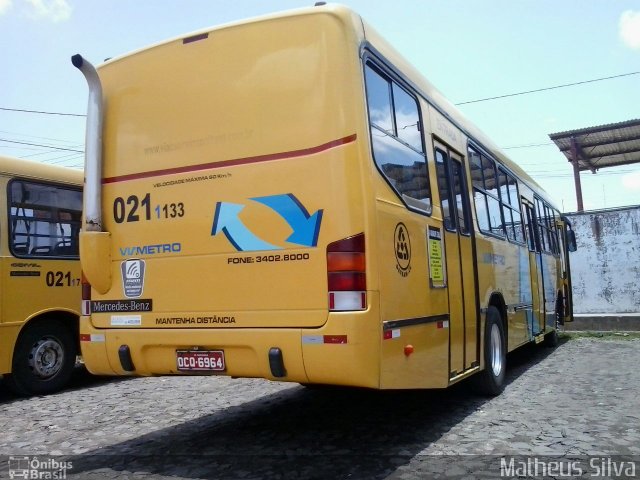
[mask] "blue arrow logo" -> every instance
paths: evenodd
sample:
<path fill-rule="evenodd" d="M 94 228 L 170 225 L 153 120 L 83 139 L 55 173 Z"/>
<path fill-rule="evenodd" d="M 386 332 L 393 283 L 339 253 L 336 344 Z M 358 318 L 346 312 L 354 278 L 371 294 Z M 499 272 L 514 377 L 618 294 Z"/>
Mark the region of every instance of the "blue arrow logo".
<path fill-rule="evenodd" d="M 217 202 L 216 207 L 211 235 L 215 235 L 222 231 L 228 239 L 238 251 L 246 251 L 277 250 L 282 248 L 275 246 L 262 240 L 255 235 L 243 224 L 238 215 L 245 206 L 231 203 Z"/>
<path fill-rule="evenodd" d="M 323 214 L 323 210 L 318 210 L 311 216 L 306 209 L 293 194 L 281 194 L 279 195 L 252 198 L 251 200 L 261 203 L 269 207 L 278 213 L 288 224 L 292 228 L 293 232 L 286 240 L 287 242 L 309 247 L 316 247 L 317 243 Z"/>

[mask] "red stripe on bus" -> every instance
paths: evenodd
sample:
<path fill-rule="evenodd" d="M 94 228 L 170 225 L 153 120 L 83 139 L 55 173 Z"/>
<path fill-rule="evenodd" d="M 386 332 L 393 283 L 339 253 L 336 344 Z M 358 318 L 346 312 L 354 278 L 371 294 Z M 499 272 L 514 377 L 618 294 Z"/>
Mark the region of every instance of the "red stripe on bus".
<path fill-rule="evenodd" d="M 349 136 L 322 144 L 314 147 L 286 152 L 277 153 L 217 162 L 158 170 L 105 178 L 102 181 L 103 184 L 113 183 L 146 178 L 205 170 L 257 163 L 279 160 L 319 153 L 340 146 L 354 142 L 357 137 L 357 133 Z"/>

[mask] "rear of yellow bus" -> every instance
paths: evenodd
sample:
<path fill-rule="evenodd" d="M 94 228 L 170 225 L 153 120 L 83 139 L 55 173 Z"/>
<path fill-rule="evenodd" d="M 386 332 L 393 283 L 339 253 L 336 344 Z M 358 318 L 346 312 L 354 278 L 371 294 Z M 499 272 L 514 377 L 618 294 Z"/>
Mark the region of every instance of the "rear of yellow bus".
<path fill-rule="evenodd" d="M 360 19 L 341 7 L 323 7 L 223 27 L 177 39 L 108 62 L 97 69 L 103 97 L 102 125 L 96 135 L 103 155 L 98 181 L 92 186 L 89 171 L 85 201 L 98 192 L 97 218 L 86 219 L 81 241 L 81 262 L 86 279 L 81 326 L 82 355 L 90 372 L 111 375 L 220 374 L 242 377 L 258 377 L 304 383 L 326 383 L 378 387 L 381 331 L 375 258 L 367 253 L 375 241 L 371 234 L 374 202 L 370 201 L 373 170 L 370 156 L 362 68 L 358 50 L 362 41 Z"/>

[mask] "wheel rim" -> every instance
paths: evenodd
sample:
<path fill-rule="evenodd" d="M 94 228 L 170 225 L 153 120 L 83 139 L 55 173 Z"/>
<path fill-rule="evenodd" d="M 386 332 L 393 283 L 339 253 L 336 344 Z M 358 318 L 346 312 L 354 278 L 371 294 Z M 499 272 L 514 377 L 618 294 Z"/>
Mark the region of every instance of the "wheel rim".
<path fill-rule="evenodd" d="M 503 349 L 499 327 L 495 324 L 493 324 L 491 330 L 491 366 L 494 376 L 497 377 L 501 374 L 503 367 L 503 356 L 502 347 Z"/>
<path fill-rule="evenodd" d="M 45 379 L 53 377 L 61 370 L 64 360 L 64 350 L 61 344 L 55 338 L 43 338 L 33 345 L 29 357 L 29 365 L 34 374 L 41 379 Z"/>

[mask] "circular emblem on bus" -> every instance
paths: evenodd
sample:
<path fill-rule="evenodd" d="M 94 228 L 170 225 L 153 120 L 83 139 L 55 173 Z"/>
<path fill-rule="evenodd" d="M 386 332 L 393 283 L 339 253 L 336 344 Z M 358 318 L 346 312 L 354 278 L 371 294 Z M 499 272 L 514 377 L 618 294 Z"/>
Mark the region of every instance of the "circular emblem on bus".
<path fill-rule="evenodd" d="M 409 235 L 407 227 L 402 223 L 398 223 L 395 230 L 394 239 L 394 245 L 395 255 L 397 263 L 396 267 L 399 273 L 403 276 L 407 276 L 411 269 L 410 263 L 411 259 L 411 247 Z"/>

